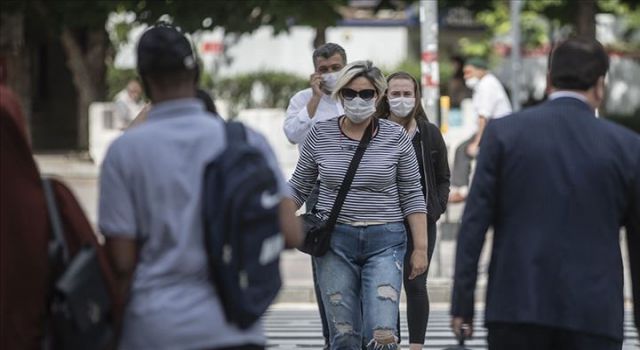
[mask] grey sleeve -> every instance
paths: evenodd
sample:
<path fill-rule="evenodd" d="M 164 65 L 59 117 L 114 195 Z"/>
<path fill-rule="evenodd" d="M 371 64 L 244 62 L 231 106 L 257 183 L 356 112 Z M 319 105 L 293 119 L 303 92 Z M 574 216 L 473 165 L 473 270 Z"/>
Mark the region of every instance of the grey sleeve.
<path fill-rule="evenodd" d="M 99 202 L 99 212 L 98 225 L 101 232 L 106 236 L 118 236 L 130 238 L 135 238 L 137 227 L 135 217 L 135 211 L 133 193 L 128 185 L 130 182 L 126 177 L 126 169 L 120 151 L 120 144 L 117 139 L 109 149 L 103 162 L 100 175 Z"/>
<path fill-rule="evenodd" d="M 285 180 L 281 170 L 276 156 L 268 142 L 264 136 L 257 132 L 245 126 L 247 133 L 247 139 L 249 143 L 259 149 L 263 154 L 269 165 L 274 173 L 276 177 L 280 194 L 284 197 L 291 197 L 290 194 L 289 188 Z"/>

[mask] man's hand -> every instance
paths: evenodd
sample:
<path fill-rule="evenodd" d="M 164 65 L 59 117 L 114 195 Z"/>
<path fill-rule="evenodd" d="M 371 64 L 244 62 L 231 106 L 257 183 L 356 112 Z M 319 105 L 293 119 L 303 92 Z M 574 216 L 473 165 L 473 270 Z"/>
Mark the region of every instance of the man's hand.
<path fill-rule="evenodd" d="M 463 333 L 466 340 L 467 339 L 471 338 L 473 334 L 473 321 L 471 318 L 453 317 L 451 321 L 451 327 L 453 332 L 459 340 L 462 336 Z"/>
<path fill-rule="evenodd" d="M 312 89 L 314 96 L 321 97 L 323 93 L 322 89 L 322 85 L 323 79 L 321 74 L 316 72 L 310 75 L 310 86 Z"/>
<path fill-rule="evenodd" d="M 427 252 L 424 250 L 413 250 L 410 261 L 411 267 L 411 272 L 408 280 L 412 280 L 426 271 L 428 265 L 427 258 Z"/>
<path fill-rule="evenodd" d="M 466 152 L 470 157 L 475 158 L 477 155 L 479 151 L 479 147 L 478 143 L 474 142 L 471 142 L 467 147 Z"/>

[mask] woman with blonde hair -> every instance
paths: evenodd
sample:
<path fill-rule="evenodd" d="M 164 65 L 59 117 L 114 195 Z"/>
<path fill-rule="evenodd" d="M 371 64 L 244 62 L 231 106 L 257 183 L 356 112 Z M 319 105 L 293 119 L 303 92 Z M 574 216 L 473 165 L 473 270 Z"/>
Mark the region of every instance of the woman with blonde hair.
<path fill-rule="evenodd" d="M 314 212 L 317 217 L 327 221 L 354 154 L 359 147 L 364 147 L 364 152 L 337 218 L 337 223 L 332 232 L 329 250 L 324 255 L 314 257 L 318 281 L 330 330 L 331 349 L 360 349 L 364 343 L 369 349 L 398 349 L 397 319 L 407 235 L 404 220 L 408 222 L 414 244 L 414 248 L 408 261 L 411 279 L 424 273 L 427 267 L 426 222 L 426 207 L 420 183 L 420 173 L 411 141 L 401 126 L 387 120 L 375 118 L 376 104 L 386 91 L 386 82 L 380 70 L 369 61 L 358 61 L 350 64 L 341 71 L 333 95 L 344 107 L 345 116 L 319 122 L 312 127 L 301 149 L 299 161 L 289 183 L 298 206 L 303 204 L 316 182 L 320 178 L 320 193 Z"/>

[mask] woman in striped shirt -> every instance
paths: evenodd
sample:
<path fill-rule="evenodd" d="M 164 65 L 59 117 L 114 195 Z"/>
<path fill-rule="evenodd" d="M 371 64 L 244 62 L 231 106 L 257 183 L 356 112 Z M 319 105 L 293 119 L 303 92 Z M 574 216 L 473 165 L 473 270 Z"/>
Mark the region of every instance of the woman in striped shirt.
<path fill-rule="evenodd" d="M 450 174 L 445 143 L 438 127 L 428 121 L 426 114 L 420 102 L 420 91 L 416 80 L 409 74 L 405 72 L 397 72 L 390 75 L 387 79 L 388 86 L 386 94 L 378 103 L 378 109 L 375 116 L 393 121 L 403 126 L 411 138 L 420 167 L 422 190 L 427 203 L 428 253 L 428 261 L 432 258 L 436 237 L 436 222 L 441 214 L 445 209 L 448 201 L 450 182 Z M 429 301 L 426 284 L 427 280 L 427 271 L 411 281 L 409 278 L 411 271 L 405 267 L 404 276 L 404 284 L 407 297 L 407 317 L 409 333 L 410 350 L 422 349 L 425 340 L 425 336 L 429 315 Z M 405 258 L 405 262 L 410 258 L 412 250 L 412 237 L 408 236 L 407 254 Z"/>
<path fill-rule="evenodd" d="M 426 206 L 421 188 L 419 168 L 411 142 L 401 126 L 383 119 L 371 118 L 376 110 L 376 103 L 386 90 L 386 82 L 381 72 L 368 61 L 356 61 L 343 68 L 332 96 L 341 101 L 345 112 L 344 116 L 317 123 L 310 131 L 302 147 L 298 164 L 289 183 L 298 206 L 302 205 L 316 182 L 320 178 L 320 193 L 315 209 L 316 215 L 326 220 L 335 200 L 354 153 L 366 129 L 371 127 L 372 137 L 356 172 L 333 233 L 330 250 L 323 257 L 316 257 L 316 271 L 330 329 L 331 349 L 361 349 L 363 344 L 372 349 L 398 349 L 398 337 L 396 326 L 406 244 L 405 218 L 409 224 L 414 244 L 410 260 L 412 279 L 426 271 L 427 264 L 426 219 Z"/>

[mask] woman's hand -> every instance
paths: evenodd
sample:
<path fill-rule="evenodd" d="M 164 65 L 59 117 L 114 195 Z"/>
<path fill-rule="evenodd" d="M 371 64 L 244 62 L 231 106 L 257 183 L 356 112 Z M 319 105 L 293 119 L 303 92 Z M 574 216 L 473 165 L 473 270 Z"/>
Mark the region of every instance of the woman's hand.
<path fill-rule="evenodd" d="M 411 266 L 411 272 L 409 278 L 411 281 L 426 271 L 428 263 L 427 260 L 427 251 L 428 247 L 427 240 L 428 233 L 427 232 L 427 219 L 425 213 L 411 213 L 407 218 L 413 241 L 413 250 L 411 254 L 410 264 Z"/>
<path fill-rule="evenodd" d="M 411 272 L 408 280 L 413 280 L 418 276 L 426 272 L 428 266 L 427 257 L 427 252 L 424 250 L 413 250 L 410 261 L 411 268 Z"/>

